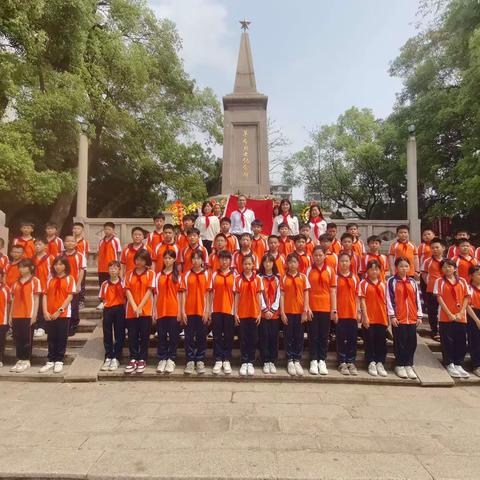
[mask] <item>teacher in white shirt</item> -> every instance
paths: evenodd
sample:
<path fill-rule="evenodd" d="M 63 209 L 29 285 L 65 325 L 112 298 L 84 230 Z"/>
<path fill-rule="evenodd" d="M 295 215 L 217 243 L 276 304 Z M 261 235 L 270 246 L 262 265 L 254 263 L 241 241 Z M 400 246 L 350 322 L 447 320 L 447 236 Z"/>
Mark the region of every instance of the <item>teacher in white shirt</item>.
<path fill-rule="evenodd" d="M 237 236 L 241 235 L 243 233 L 247 233 L 252 234 L 251 223 L 255 220 L 255 216 L 254 212 L 246 207 L 247 199 L 245 195 L 242 194 L 237 197 L 237 209 L 232 212 L 230 217 L 231 223 L 231 233 Z"/>
<path fill-rule="evenodd" d="M 218 218 L 213 213 L 213 206 L 211 202 L 205 201 L 202 205 L 201 211 L 202 215 L 197 218 L 195 222 L 195 226 L 200 232 L 200 238 L 204 247 L 205 247 L 210 255 L 212 248 L 212 244 L 215 237 L 220 231 L 220 223 Z"/>

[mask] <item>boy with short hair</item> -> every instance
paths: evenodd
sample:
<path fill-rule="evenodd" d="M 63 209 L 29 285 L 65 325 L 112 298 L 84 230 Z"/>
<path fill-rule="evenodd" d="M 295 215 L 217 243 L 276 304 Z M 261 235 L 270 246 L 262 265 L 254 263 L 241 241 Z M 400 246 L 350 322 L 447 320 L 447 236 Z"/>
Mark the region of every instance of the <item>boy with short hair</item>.
<path fill-rule="evenodd" d="M 332 249 L 332 237 L 327 233 L 320 235 L 319 242 L 320 246 L 324 249 L 325 253 L 325 257 L 324 262 L 333 269 L 334 272 L 336 272 L 338 267 L 338 255 L 332 252 L 331 247 Z"/>
<path fill-rule="evenodd" d="M 441 238 L 435 237 L 430 242 L 431 256 L 425 260 L 422 266 L 422 278 L 426 286 L 424 301 L 427 311 L 431 332 L 432 338 L 436 341 L 440 342 L 440 336 L 438 332 L 438 302 L 436 297 L 433 293 L 434 287 L 436 280 L 442 277 L 441 263 L 444 257 L 445 245 Z"/>
<path fill-rule="evenodd" d="M 39 337 L 45 335 L 46 331 L 46 327 L 43 312 L 43 293 L 46 289 L 47 283 L 53 264 L 54 257 L 47 252 L 47 241 L 43 238 L 37 238 L 35 241 L 35 255 L 32 260 L 35 267 L 35 276 L 39 279 L 41 286 L 41 292 L 39 300 L 39 305 L 37 317 L 37 321 L 34 332 L 34 337 Z"/>
<path fill-rule="evenodd" d="M 200 242 L 200 231 L 196 228 L 192 228 L 187 231 L 188 246 L 181 251 L 180 256 L 180 262 L 182 266 L 182 272 L 185 273 L 192 269 L 192 256 L 194 252 L 198 250 L 203 253 L 203 257 L 205 264 L 208 264 L 209 259 L 209 255 L 207 250 Z"/>
<path fill-rule="evenodd" d="M 80 319 L 79 310 L 79 294 L 80 288 L 86 269 L 86 256 L 76 251 L 76 242 L 72 234 L 65 237 L 65 251 L 64 253 L 70 265 L 70 274 L 73 278 L 75 282 L 76 290 L 73 294 L 71 305 L 71 320 L 69 326 L 69 336 L 73 336 L 77 331 Z"/>
<path fill-rule="evenodd" d="M 99 242 L 97 259 L 98 265 L 98 278 L 100 288 L 104 281 L 108 280 L 110 276 L 108 264 L 112 261 L 118 261 L 122 250 L 120 240 L 115 235 L 115 224 L 112 222 L 105 222 L 103 226 L 104 237 Z M 97 308 L 102 309 L 104 303 L 100 303 Z"/>
<path fill-rule="evenodd" d="M 300 225 L 300 234 L 301 234 L 305 236 L 307 240 L 305 246 L 305 250 L 310 257 L 314 256 L 313 255 L 313 250 L 316 245 L 316 241 L 312 240 L 311 236 L 310 235 L 311 228 L 309 223 L 304 223 Z"/>
<path fill-rule="evenodd" d="M 230 231 L 231 227 L 231 221 L 229 217 L 225 217 L 220 220 L 220 233 L 224 234 L 227 240 L 227 246 L 226 250 L 232 254 L 240 248 L 237 236 L 233 235 Z"/>
<path fill-rule="evenodd" d="M 350 233 L 353 237 L 353 241 L 352 248 L 358 259 L 362 257 L 365 252 L 365 246 L 363 242 L 360 238 L 359 228 L 357 223 L 351 222 L 346 225 L 346 229 L 347 233 Z"/>
<path fill-rule="evenodd" d="M 19 245 L 23 246 L 24 250 L 24 258 L 33 258 L 35 253 L 34 242 L 34 237 L 32 236 L 34 229 L 34 224 L 31 222 L 21 222 L 20 229 L 21 235 L 13 240 L 13 245 Z"/>
<path fill-rule="evenodd" d="M 182 224 L 177 233 L 176 238 L 176 243 L 180 253 L 189 245 L 187 234 L 188 231 L 194 227 L 195 219 L 193 215 L 188 214 L 183 217 Z M 200 242 L 201 245 L 201 239 Z"/>
<path fill-rule="evenodd" d="M 352 234 L 344 232 L 341 237 L 342 251 L 339 253 L 346 253 L 350 258 L 350 271 L 355 275 L 359 274 L 358 273 L 360 261 L 358 256 L 354 253 L 353 246 L 354 238 Z"/>
<path fill-rule="evenodd" d="M 470 254 L 472 249 L 469 240 L 463 239 L 458 241 L 458 254 L 453 259 L 457 266 L 457 274 L 462 278 L 468 282 L 470 280 L 469 273 L 470 268 L 478 265 L 478 260 L 476 259 Z"/>
<path fill-rule="evenodd" d="M 163 270 L 163 263 L 164 253 L 168 250 L 174 251 L 177 259 L 179 258 L 179 249 L 175 241 L 175 237 L 174 228 L 172 224 L 165 224 L 163 227 L 163 241 L 158 244 L 153 254 L 152 259 L 154 261 L 155 271 L 157 274 Z"/>
<path fill-rule="evenodd" d="M 11 260 L 5 267 L 5 284 L 11 289 L 13 285 L 18 279 L 20 276 L 19 268 L 19 264 L 22 259 L 24 255 L 24 249 L 22 245 L 13 245 L 10 250 L 10 254 Z"/>
<path fill-rule="evenodd" d="M 220 254 L 222 251 L 226 251 L 227 245 L 227 239 L 225 235 L 219 232 L 215 237 L 213 247 L 214 252 L 209 257 L 208 267 L 214 272 L 220 268 Z"/>
<path fill-rule="evenodd" d="M 459 254 L 458 242 L 465 239 L 468 240 L 470 239 L 470 233 L 466 230 L 464 229 L 460 229 L 455 233 L 454 244 L 449 247 L 447 254 L 447 258 L 453 258 Z M 471 249 L 469 253 L 471 256 L 475 256 L 475 252 L 473 247 L 471 247 Z"/>
<path fill-rule="evenodd" d="M 421 267 L 427 258 L 431 257 L 431 251 L 430 246 L 432 239 L 436 237 L 435 232 L 430 228 L 425 228 L 422 232 L 422 242 L 418 248 L 419 263 Z"/>
<path fill-rule="evenodd" d="M 47 250 L 49 254 L 55 257 L 59 255 L 64 251 L 64 247 L 62 239 L 58 237 L 58 225 L 52 222 L 48 222 L 45 227 L 46 238 L 48 242 L 47 246 Z"/>
<path fill-rule="evenodd" d="M 84 235 L 84 224 L 80 222 L 74 222 L 73 226 L 72 231 L 76 244 L 76 248 L 77 252 L 83 254 L 85 257 L 88 266 L 89 244 L 87 240 Z M 79 307 L 81 310 L 84 306 L 86 289 L 86 270 L 80 286 L 79 301 Z"/>
<path fill-rule="evenodd" d="M 409 225 L 400 225 L 396 227 L 397 240 L 391 243 L 389 251 L 389 268 L 391 273 L 395 272 L 395 267 L 394 265 L 397 258 L 404 257 L 408 259 L 410 267 L 409 276 L 417 278 L 419 277 L 420 269 L 417 247 L 409 239 Z"/>
<path fill-rule="evenodd" d="M 263 227 L 263 223 L 260 219 L 256 219 L 251 223 L 253 235 L 251 248 L 257 259 L 262 260 L 263 256 L 268 249 L 268 245 L 265 236 L 261 234 L 261 232 Z"/>
<path fill-rule="evenodd" d="M 165 223 L 165 215 L 161 212 L 153 216 L 153 220 L 155 228 L 154 231 L 149 233 L 147 237 L 146 244 L 150 252 L 155 252 L 155 250 L 160 243 L 163 242 L 164 238 L 163 232 Z"/>
<path fill-rule="evenodd" d="M 152 258 L 153 254 L 149 247 L 144 244 L 145 236 L 145 231 L 140 227 L 133 227 L 131 231 L 132 242 L 127 245 L 122 251 L 121 255 L 122 273 L 121 271 L 122 278 L 125 278 L 125 274 L 131 270 L 135 269 L 135 263 L 134 258 L 137 252 L 142 250 L 146 250 Z"/>
<path fill-rule="evenodd" d="M 232 264 L 237 274 L 242 274 L 243 270 L 243 263 L 244 257 L 252 256 L 254 265 L 254 271 L 258 271 L 259 267 L 259 260 L 253 252 L 251 248 L 252 243 L 252 239 L 251 234 L 247 233 L 240 234 L 240 250 L 236 251 L 233 255 Z"/>
<path fill-rule="evenodd" d="M 329 222 L 331 223 L 327 223 L 327 232 L 326 232 L 332 239 L 331 251 L 335 254 L 338 255 L 342 249 L 342 247 L 341 243 L 336 237 L 338 229 L 337 224 L 333 223 L 335 222 Z"/>
<path fill-rule="evenodd" d="M 277 267 L 280 277 L 285 274 L 285 256 L 279 252 L 279 245 L 280 245 L 278 236 L 274 235 L 270 235 L 267 242 L 268 244 L 268 253 L 272 254 L 275 260 L 275 263 Z"/>
<path fill-rule="evenodd" d="M 287 223 L 281 223 L 278 228 L 280 236 L 279 239 L 279 252 L 286 257 L 295 250 L 294 241 L 289 237 L 290 229 Z"/>
<path fill-rule="evenodd" d="M 367 238 L 368 252 L 364 254 L 360 261 L 359 275 L 366 278 L 367 266 L 370 261 L 375 260 L 379 262 L 380 268 L 380 281 L 385 281 L 388 270 L 388 264 L 387 257 L 380 253 L 381 239 L 378 235 L 372 235 Z"/>
<path fill-rule="evenodd" d="M 300 234 L 295 236 L 294 240 L 295 248 L 294 252 L 296 253 L 299 261 L 299 265 L 298 270 L 301 273 L 306 274 L 307 270 L 311 267 L 312 263 L 311 258 L 307 253 L 305 249 L 306 242 L 307 240 L 305 236 Z"/>

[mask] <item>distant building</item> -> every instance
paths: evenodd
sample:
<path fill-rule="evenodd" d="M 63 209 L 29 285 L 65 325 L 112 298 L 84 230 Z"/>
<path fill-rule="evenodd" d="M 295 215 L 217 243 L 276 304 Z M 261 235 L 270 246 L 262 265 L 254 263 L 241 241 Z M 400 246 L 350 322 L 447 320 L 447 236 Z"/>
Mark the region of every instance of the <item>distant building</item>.
<path fill-rule="evenodd" d="M 292 201 L 292 187 L 284 184 L 276 183 L 278 184 L 271 184 L 270 188 L 270 192 L 273 197 L 280 198 L 285 198 L 291 201 Z"/>

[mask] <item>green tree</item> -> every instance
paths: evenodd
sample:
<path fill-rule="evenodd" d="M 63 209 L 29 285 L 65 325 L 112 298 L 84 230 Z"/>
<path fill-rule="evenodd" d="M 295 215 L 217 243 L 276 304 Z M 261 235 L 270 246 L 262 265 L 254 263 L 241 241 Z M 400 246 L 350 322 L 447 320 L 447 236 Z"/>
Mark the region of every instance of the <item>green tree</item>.
<path fill-rule="evenodd" d="M 479 156 L 480 126 L 480 3 L 474 1 L 452 0 L 448 2 L 425 2 L 425 6 L 433 16 L 433 21 L 417 35 L 407 41 L 391 68 L 391 74 L 402 78 L 405 85 L 389 121 L 400 131 L 405 132 L 408 124 L 415 123 L 417 130 L 419 173 L 420 213 L 432 217 L 443 215 L 471 215 L 480 205 L 480 160 Z"/>
<path fill-rule="evenodd" d="M 352 107 L 339 117 L 335 124 L 322 126 L 311 134 L 312 144 L 296 154 L 290 159 L 284 172 L 284 181 L 293 181 L 295 185 L 304 186 L 306 195 L 320 197 L 322 206 L 326 208 L 345 208 L 361 218 L 369 218 L 385 216 L 385 212 L 403 202 L 400 193 L 402 186 L 405 182 L 398 156 L 387 157 L 387 145 L 391 135 L 390 126 L 376 119 L 371 111 L 367 109 L 360 110 Z"/>
<path fill-rule="evenodd" d="M 9 121 L 0 124 L 0 153 L 0 166 L 6 165 L 0 174 L 0 202 L 10 215 L 21 205 L 30 204 L 34 210 L 40 205 L 50 205 L 49 215 L 62 223 L 68 214 L 75 194 L 78 128 L 77 117 L 82 115 L 89 125 L 90 151 L 89 216 L 110 215 L 115 216 L 148 215 L 162 206 L 170 194 L 188 202 L 206 196 L 205 180 L 217 161 L 211 153 L 210 147 L 221 140 L 221 113 L 218 101 L 209 89 L 199 90 L 185 71 L 180 57 L 181 41 L 171 21 L 157 19 L 141 0 L 28 0 L 24 2 L 5 0 L 0 7 L 0 109 L 11 112 Z M 18 178 L 27 179 L 19 188 Z M 193 141 L 203 137 L 205 142 Z"/>

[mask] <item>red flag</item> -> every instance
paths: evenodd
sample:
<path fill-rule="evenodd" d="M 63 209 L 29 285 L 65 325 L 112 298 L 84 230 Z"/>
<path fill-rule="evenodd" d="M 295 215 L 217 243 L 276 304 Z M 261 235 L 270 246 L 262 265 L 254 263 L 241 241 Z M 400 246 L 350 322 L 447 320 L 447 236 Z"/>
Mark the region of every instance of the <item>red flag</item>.
<path fill-rule="evenodd" d="M 246 207 L 254 211 L 255 217 L 263 222 L 263 228 L 262 233 L 266 235 L 270 235 L 273 227 L 273 200 L 269 199 L 261 200 L 248 198 L 247 200 Z M 231 216 L 232 212 L 238 209 L 237 202 L 238 196 L 230 195 L 228 199 L 225 211 L 224 216 L 229 217 Z"/>

